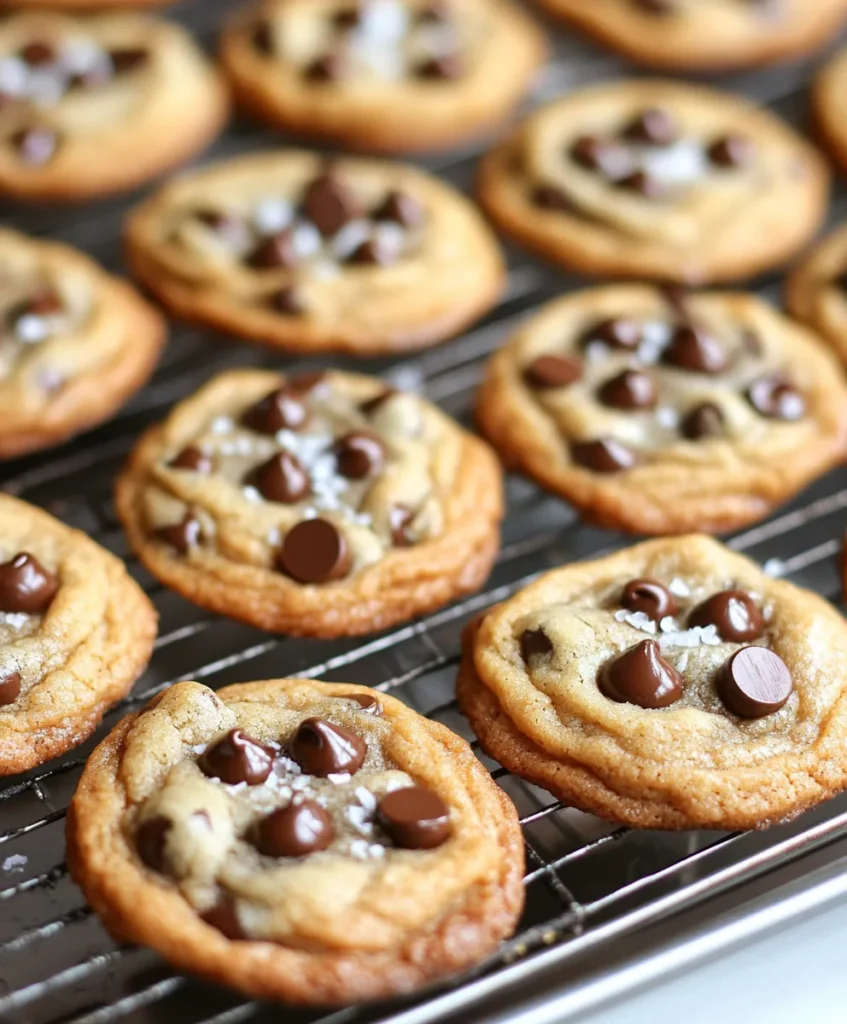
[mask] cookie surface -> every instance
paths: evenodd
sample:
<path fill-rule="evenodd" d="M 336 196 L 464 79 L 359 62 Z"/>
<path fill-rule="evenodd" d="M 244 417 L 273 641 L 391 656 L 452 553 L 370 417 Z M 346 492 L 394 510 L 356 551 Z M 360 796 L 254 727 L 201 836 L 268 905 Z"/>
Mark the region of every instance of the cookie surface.
<path fill-rule="evenodd" d="M 589 521 L 640 533 L 722 532 L 761 518 L 839 461 L 845 445 L 845 388 L 842 371 L 817 337 L 753 296 L 735 293 L 685 293 L 638 285 L 613 285 L 574 293 L 548 304 L 490 359 L 477 401 L 477 421 L 506 461 L 577 506 Z"/>
<path fill-rule="evenodd" d="M 847 48 L 839 51 L 823 68 L 816 77 L 812 90 L 812 105 L 815 124 L 827 145 L 828 149 L 836 159 L 842 170 L 847 169 L 847 130 L 843 124 L 842 109 L 844 91 L 847 87 Z"/>
<path fill-rule="evenodd" d="M 345 158 L 328 163 L 316 154 L 288 151 L 243 157 L 187 175 L 169 184 L 131 216 L 127 230 L 128 256 L 134 272 L 173 312 L 270 346 L 293 351 L 344 351 L 363 356 L 419 348 L 452 336 L 493 306 L 504 283 L 504 266 L 497 242 L 472 205 L 450 187 L 411 166 Z"/>
<path fill-rule="evenodd" d="M 391 390 L 374 378 L 338 372 L 287 377 L 266 371 L 232 371 L 217 377 L 142 437 L 117 485 L 117 507 L 135 552 L 156 577 L 202 606 L 272 631 L 328 637 L 372 632 L 423 613 L 481 586 L 498 551 L 502 502 L 501 470 L 489 448 L 421 397 Z"/>
<path fill-rule="evenodd" d="M 847 227 L 842 226 L 821 241 L 801 260 L 788 277 L 786 285 L 786 305 L 793 316 L 810 327 L 829 343 L 843 362 L 847 363 L 847 247 Z"/>
<path fill-rule="evenodd" d="M 290 679 L 230 686 L 216 694 L 198 683 L 178 683 L 137 716 L 126 717 L 90 758 L 69 811 L 68 854 L 73 876 L 113 934 L 152 946 L 175 965 L 259 997 L 311 1004 L 347 1004 L 409 991 L 478 962 L 512 931 L 523 906 L 523 841 L 514 808 L 464 742 L 441 725 L 427 721 L 395 699 L 359 686 Z"/>
<path fill-rule="evenodd" d="M 763 64 L 811 52 L 831 39 L 847 15 L 846 0 L 727 0 L 538 0 L 552 14 L 563 18 L 638 63 L 651 67 L 673 69 L 725 70 Z"/>
<path fill-rule="evenodd" d="M 236 20 L 223 38 L 222 59 L 241 105 L 267 121 L 303 135 L 331 140 L 357 149 L 387 152 L 424 151 L 442 148 L 478 134 L 502 120 L 518 102 L 547 51 L 543 37 L 522 9 L 505 0 L 336 0 L 268 0 Z"/>
<path fill-rule="evenodd" d="M 7 495 L 0 495 L 0 776 L 22 772 L 78 745 L 91 734 L 110 705 L 127 693 L 148 662 L 156 632 L 156 612 L 119 560 L 77 530 L 72 530 L 43 511 Z"/>
<path fill-rule="evenodd" d="M 0 193 L 23 199 L 70 201 L 129 189 L 181 163 L 208 144 L 224 125 L 229 108 L 225 84 L 187 34 L 174 24 L 128 13 L 112 13 L 83 17 L 37 11 L 9 15 L 0 26 Z"/>
<path fill-rule="evenodd" d="M 842 665 L 847 648 L 847 626 L 839 613 L 817 595 L 765 575 L 757 565 L 701 535 L 646 542 L 601 560 L 556 569 L 488 613 L 467 633 L 458 686 L 459 702 L 486 750 L 510 769 L 576 807 L 638 828 L 759 828 L 791 817 L 847 787 L 847 696 Z"/>
<path fill-rule="evenodd" d="M 706 88 L 668 81 L 637 80 L 604 84 L 573 93 L 533 114 L 513 136 L 482 159 L 479 189 L 484 206 L 502 229 L 559 264 L 592 275 L 648 277 L 689 284 L 742 279 L 784 262 L 814 234 L 826 211 L 830 175 L 820 154 L 777 117 L 737 97 Z"/>
<path fill-rule="evenodd" d="M 113 277 L 83 254 L 64 245 L 31 239 L 13 231 L 0 229 L 0 458 L 9 458 L 54 444 L 109 418 L 150 376 L 167 334 L 163 318 L 127 283 Z"/>

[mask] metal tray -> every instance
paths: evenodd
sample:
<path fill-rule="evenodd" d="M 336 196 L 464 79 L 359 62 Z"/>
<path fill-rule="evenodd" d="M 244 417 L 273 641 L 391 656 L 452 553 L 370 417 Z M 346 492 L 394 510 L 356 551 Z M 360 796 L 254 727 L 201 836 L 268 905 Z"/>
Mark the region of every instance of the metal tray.
<path fill-rule="evenodd" d="M 174 973 L 155 954 L 111 940 L 67 876 L 63 837 L 65 811 L 83 762 L 96 740 L 0 789 L 0 1021 L 14 1024 L 131 1022 L 135 1024 L 235 1024 L 242 1021 L 422 1024 L 437 1020 L 559 1021 L 769 926 L 845 895 L 847 878 L 838 859 L 847 857 L 847 798 L 837 799 L 787 826 L 753 834 L 635 832 L 615 827 L 556 803 L 546 794 L 486 762 L 521 811 L 527 843 L 527 908 L 517 935 L 476 972 L 407 1001 L 325 1014 L 247 1003 L 235 994 Z M 214 685 L 293 674 L 363 683 L 389 691 L 469 737 L 452 699 L 461 627 L 475 611 L 507 596 L 545 569 L 627 543 L 623 537 L 580 524 L 567 506 L 518 478 L 508 480 L 509 512 L 497 567 L 481 593 L 417 622 L 364 641 L 317 642 L 273 636 L 206 614 L 160 586 L 131 558 L 111 505 L 111 482 L 138 432 L 216 371 L 234 365 L 290 365 L 291 361 L 193 329 L 177 326 L 155 379 L 113 422 L 62 448 L 2 468 L 0 487 L 46 508 L 124 558 L 161 612 L 161 630 L 152 664 L 131 695 L 107 715 L 99 737 L 125 713 L 174 680 L 193 678 Z M 371 360 L 365 368 L 420 385 L 449 412 L 466 422 L 483 360 L 533 306 L 577 282 L 511 251 L 508 293 L 492 315 L 459 339 L 399 364 Z M 732 537 L 731 545 L 835 601 L 841 599 L 837 562 L 847 505 L 847 470 L 831 473 L 773 519 Z M 131 198 L 64 210 L 0 206 L 0 219 L 33 233 L 61 237 L 89 251 L 111 268 L 120 268 L 120 223 Z M 557 56 L 541 77 L 531 102 L 543 101 L 577 85 L 623 73 L 617 60 L 551 27 L 558 42 Z M 754 96 L 800 124 L 806 118 L 806 89 L 814 63 L 808 62 L 726 79 L 724 87 Z M 171 9 L 211 47 L 229 3 L 197 0 Z M 275 144 L 274 134 L 238 121 L 210 154 L 211 158 Z M 464 188 L 472 178 L 478 147 L 427 164 Z M 775 279 L 760 286 L 778 300 Z M 843 189 L 834 206 L 845 210 Z"/>

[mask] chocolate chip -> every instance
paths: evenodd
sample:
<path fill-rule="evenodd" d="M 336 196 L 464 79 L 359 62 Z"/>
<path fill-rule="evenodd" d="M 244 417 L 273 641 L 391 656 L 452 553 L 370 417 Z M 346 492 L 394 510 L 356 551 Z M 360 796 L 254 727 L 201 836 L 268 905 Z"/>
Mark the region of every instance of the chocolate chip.
<path fill-rule="evenodd" d="M 250 266 L 257 269 L 294 268 L 300 263 L 300 256 L 297 250 L 294 229 L 287 228 L 261 241 L 246 260 Z"/>
<path fill-rule="evenodd" d="M 34 40 L 24 46 L 19 50 L 18 55 L 22 61 L 31 67 L 41 67 L 48 64 L 54 63 L 57 59 L 57 53 L 54 47 L 50 44 L 44 41 L 38 40 Z"/>
<path fill-rule="evenodd" d="M 658 390 L 651 376 L 644 371 L 628 369 L 606 381 L 598 390 L 598 398 L 601 403 L 612 408 L 629 409 L 650 409 L 656 406 L 658 398 Z"/>
<path fill-rule="evenodd" d="M 711 335 L 702 329 L 691 325 L 681 325 L 675 330 L 670 343 L 662 353 L 662 361 L 667 365 L 690 371 L 714 375 L 723 372 L 727 365 L 727 357 L 720 343 Z"/>
<path fill-rule="evenodd" d="M 524 379 L 530 387 L 541 390 L 555 389 L 565 387 L 580 379 L 582 375 L 582 364 L 577 358 L 565 355 L 548 354 L 537 357 L 525 368 L 523 373 Z"/>
<path fill-rule="evenodd" d="M 54 155 L 59 145 L 59 138 L 56 132 L 49 128 L 33 126 L 16 131 L 11 137 L 11 142 L 16 150 L 21 161 L 32 166 L 38 166 L 48 163 Z"/>
<path fill-rule="evenodd" d="M 289 744 L 289 754 L 305 774 L 322 778 L 341 773 L 354 774 L 364 763 L 368 749 L 365 739 L 354 733 L 323 718 L 311 717 L 302 721 Z"/>
<path fill-rule="evenodd" d="M 631 172 L 633 161 L 626 148 L 616 141 L 588 135 L 577 138 L 570 148 L 571 159 L 581 166 L 599 173 L 609 180 L 616 180 L 628 173 Z"/>
<path fill-rule="evenodd" d="M 681 422 L 680 429 L 683 436 L 691 440 L 696 440 L 723 436 L 725 427 L 724 416 L 719 406 L 710 402 L 704 402 L 694 407 L 686 413 Z"/>
<path fill-rule="evenodd" d="M 261 434 L 272 435 L 283 429 L 298 430 L 309 420 L 309 411 L 300 395 L 288 386 L 284 386 L 272 392 L 246 411 L 243 416 L 242 421 L 245 426 Z"/>
<path fill-rule="evenodd" d="M 326 380 L 326 372 L 323 370 L 310 370 L 297 373 L 289 374 L 286 380 L 286 384 L 289 389 L 299 395 L 307 395 Z"/>
<path fill-rule="evenodd" d="M 715 139 L 708 148 L 707 153 L 710 163 L 723 168 L 737 168 L 747 165 L 752 161 L 753 153 L 753 146 L 751 141 L 747 136 L 731 133 Z"/>
<path fill-rule="evenodd" d="M 355 195 L 339 180 L 331 172 L 325 172 L 313 180 L 306 188 L 303 199 L 303 208 L 305 215 L 324 236 L 333 235 L 348 223 L 361 214 L 361 207 Z"/>
<path fill-rule="evenodd" d="M 647 639 L 603 665 L 598 678 L 599 687 L 605 696 L 617 702 L 633 704 L 646 709 L 656 709 L 666 707 L 677 701 L 682 696 L 684 684 L 681 674 L 661 656 L 659 645 L 656 641 Z"/>
<path fill-rule="evenodd" d="M 661 200 L 668 196 L 669 192 L 668 186 L 661 180 L 643 170 L 639 170 L 616 180 L 614 184 L 618 187 L 637 193 L 650 200 Z"/>
<path fill-rule="evenodd" d="M 377 236 L 359 244 L 347 258 L 347 263 L 366 265 L 387 266 L 397 261 L 399 253 L 395 246 L 388 244 Z"/>
<path fill-rule="evenodd" d="M 437 794 L 423 787 L 413 786 L 394 790 L 380 800 L 377 813 L 379 824 L 397 846 L 406 849 L 431 849 L 439 846 L 447 840 L 451 832 L 449 808 Z"/>
<path fill-rule="evenodd" d="M 248 476 L 246 482 L 253 485 L 266 500 L 286 504 L 298 502 L 310 493 L 311 489 L 310 477 L 296 456 L 287 451 L 283 451 L 276 454 L 253 470 Z"/>
<path fill-rule="evenodd" d="M 460 53 L 454 52 L 431 56 L 424 60 L 416 67 L 415 71 L 418 77 L 428 80 L 452 81 L 461 78 L 466 72 L 466 62 Z"/>
<path fill-rule="evenodd" d="M 615 349 L 630 351 L 637 349 L 643 339 L 642 326 L 634 320 L 622 318 L 610 318 L 598 322 L 583 332 L 580 340 L 583 347 L 593 342 L 601 342 Z"/>
<path fill-rule="evenodd" d="M 395 388 L 387 387 L 373 397 L 362 402 L 359 407 L 361 412 L 366 416 L 370 416 L 388 400 L 398 393 Z"/>
<path fill-rule="evenodd" d="M 14 703 L 20 693 L 22 681 L 20 673 L 14 671 L 0 676 L 0 705 L 5 706 Z"/>
<path fill-rule="evenodd" d="M 133 72 L 138 70 L 149 61 L 150 53 L 147 49 L 140 47 L 122 47 L 109 51 L 109 55 L 116 74 L 123 74 Z"/>
<path fill-rule="evenodd" d="M 335 453 L 339 472 L 346 478 L 358 480 L 379 473 L 385 463 L 386 449 L 381 439 L 373 434 L 365 432 L 352 432 L 337 440 L 335 448 Z"/>
<path fill-rule="evenodd" d="M 552 653 L 554 649 L 552 641 L 541 628 L 524 630 L 519 639 L 521 654 L 524 661 L 528 663 L 533 657 L 544 656 Z"/>
<path fill-rule="evenodd" d="M 774 713 L 784 706 L 793 691 L 793 683 L 789 669 L 778 655 L 766 648 L 754 646 L 740 648 L 728 659 L 718 678 L 718 693 L 726 707 L 741 718 L 757 719 Z"/>
<path fill-rule="evenodd" d="M 7 562 L 0 564 L 0 612 L 38 614 L 44 612 L 53 600 L 59 588 L 58 577 L 45 568 L 36 557 L 26 552 L 20 552 Z"/>
<path fill-rule="evenodd" d="M 357 27 L 362 23 L 362 15 L 361 4 L 357 3 L 353 6 L 345 7 L 333 13 L 332 20 L 334 26 L 340 29 L 345 30 Z"/>
<path fill-rule="evenodd" d="M 171 468 L 182 469 L 205 475 L 212 473 L 214 469 L 214 461 L 212 457 L 204 452 L 198 447 L 193 445 L 185 448 L 174 457 L 169 464 Z"/>
<path fill-rule="evenodd" d="M 694 608 L 689 615 L 688 622 L 689 626 L 706 627 L 713 624 L 723 641 L 740 643 L 752 641 L 763 635 L 765 629 L 762 615 L 756 603 L 749 594 L 741 590 L 724 590 L 713 595 Z"/>
<path fill-rule="evenodd" d="M 425 217 L 425 212 L 422 204 L 414 197 L 408 193 L 398 190 L 392 190 L 377 208 L 372 215 L 375 220 L 395 222 L 408 229 L 416 228 L 422 223 Z"/>
<path fill-rule="evenodd" d="M 572 210 L 572 204 L 566 193 L 562 190 L 553 186 L 545 185 L 539 185 L 534 188 L 532 194 L 532 200 L 534 204 L 543 209 L 558 210 L 567 212 Z"/>
<path fill-rule="evenodd" d="M 248 937 L 244 931 L 237 916 L 234 902 L 229 896 L 221 895 L 217 903 L 200 915 L 203 921 L 220 932 L 227 938 L 231 940 L 244 940 Z"/>
<path fill-rule="evenodd" d="M 804 415 L 806 410 L 804 397 L 792 384 L 783 377 L 776 376 L 761 378 L 750 385 L 747 391 L 747 397 L 752 406 L 764 417 L 792 421 L 800 420 Z"/>
<path fill-rule="evenodd" d="M 25 316 L 46 317 L 54 315 L 62 312 L 64 308 L 63 300 L 56 290 L 48 286 L 43 286 L 38 288 L 27 298 L 15 304 L 7 313 L 5 319 L 7 324 L 12 330 L 16 329 L 20 320 Z"/>
<path fill-rule="evenodd" d="M 305 77 L 310 81 L 314 82 L 335 83 L 344 80 L 348 73 L 348 64 L 342 52 L 331 51 L 314 59 L 305 69 Z"/>
<path fill-rule="evenodd" d="M 575 463 L 599 473 L 613 473 L 632 468 L 637 461 L 634 453 L 628 447 L 612 438 L 602 438 L 597 440 L 571 443 L 571 457 Z"/>
<path fill-rule="evenodd" d="M 273 750 L 246 734 L 243 730 L 237 728 L 232 730 L 222 739 L 205 751 L 198 763 L 204 774 L 228 784 L 235 785 L 242 783 L 257 785 L 263 783 L 271 773 L 274 755 Z"/>
<path fill-rule="evenodd" d="M 377 717 L 381 717 L 383 713 L 382 705 L 377 698 L 369 694 L 346 694 L 343 698 L 354 702 L 359 705 L 361 712 Z"/>
<path fill-rule="evenodd" d="M 272 55 L 274 51 L 274 41 L 271 27 L 267 21 L 261 19 L 253 26 L 251 34 L 251 39 L 253 47 L 257 52 L 267 56 Z"/>
<path fill-rule="evenodd" d="M 193 216 L 202 223 L 213 230 L 218 240 L 228 248 L 238 253 L 242 253 L 250 247 L 253 237 L 252 229 L 241 216 L 234 212 L 209 209 L 201 209 L 194 212 Z"/>
<path fill-rule="evenodd" d="M 344 536 L 334 524 L 322 518 L 302 520 L 288 531 L 278 556 L 278 566 L 280 570 L 300 583 L 310 584 L 327 582 L 339 579 L 347 575 L 352 565 L 352 558 L 348 544 Z"/>
<path fill-rule="evenodd" d="M 305 306 L 302 294 L 295 286 L 286 286 L 275 292 L 270 298 L 270 305 L 277 312 L 287 315 L 299 315 L 305 312 Z"/>
<path fill-rule="evenodd" d="M 648 145 L 662 147 L 670 145 L 676 141 L 679 135 L 679 130 L 676 121 L 668 111 L 662 108 L 654 107 L 645 109 L 631 120 L 623 129 L 622 136 L 631 141 Z"/>
<path fill-rule="evenodd" d="M 321 805 L 314 801 L 307 800 L 297 805 L 291 805 L 273 812 L 257 824 L 255 834 L 255 845 L 261 854 L 273 857 L 303 857 L 326 849 L 333 841 L 335 833 L 331 817 Z"/>
<path fill-rule="evenodd" d="M 172 827 L 172 822 L 163 816 L 157 815 L 146 820 L 139 825 L 135 837 L 136 847 L 140 858 L 146 866 L 159 873 L 164 873 L 166 865 L 165 851 L 167 840 Z"/>
<path fill-rule="evenodd" d="M 414 510 L 402 504 L 395 504 L 390 507 L 388 516 L 392 542 L 394 547 L 406 547 L 411 546 L 416 542 L 407 530 L 414 519 L 416 514 Z"/>
<path fill-rule="evenodd" d="M 191 513 L 187 513 L 181 522 L 156 529 L 156 536 L 181 554 L 185 554 L 192 548 L 198 545 L 202 538 L 202 531 L 200 523 Z"/>
<path fill-rule="evenodd" d="M 644 578 L 631 580 L 625 585 L 620 598 L 620 603 L 623 608 L 633 612 L 641 612 L 646 615 L 652 620 L 658 622 L 666 616 L 675 616 L 678 611 L 678 602 L 672 593 L 660 583 L 654 580 Z"/>

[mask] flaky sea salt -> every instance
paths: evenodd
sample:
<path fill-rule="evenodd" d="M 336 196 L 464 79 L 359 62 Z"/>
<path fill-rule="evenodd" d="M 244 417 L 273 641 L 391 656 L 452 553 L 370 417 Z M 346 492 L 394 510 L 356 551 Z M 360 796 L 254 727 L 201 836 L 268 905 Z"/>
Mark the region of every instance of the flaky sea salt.
<path fill-rule="evenodd" d="M 619 622 L 625 622 L 634 628 L 646 633 L 653 635 L 657 632 L 657 623 L 644 613 L 639 611 L 634 612 L 623 609 L 619 609 L 615 614 L 615 619 Z"/>
<path fill-rule="evenodd" d="M 668 588 L 671 593 L 678 597 L 686 597 L 690 596 L 691 592 L 690 588 L 685 581 L 675 576 L 669 583 Z"/>
<path fill-rule="evenodd" d="M 713 646 L 719 645 L 721 640 L 716 627 L 712 624 L 705 627 L 693 627 L 687 630 L 662 633 L 659 638 L 660 648 L 681 646 L 682 647 L 696 647 L 702 644 Z"/>
<path fill-rule="evenodd" d="M 377 806 L 377 797 L 369 790 L 364 787 L 360 786 L 355 789 L 354 794 L 360 805 L 364 808 L 371 812 L 375 810 Z"/>
<path fill-rule="evenodd" d="M 668 429 L 673 429 L 677 427 L 680 419 L 679 412 L 675 409 L 671 407 L 663 407 L 656 408 L 655 413 L 656 421 L 662 426 Z"/>
<path fill-rule="evenodd" d="M 210 429 L 213 434 L 219 435 L 231 433 L 235 426 L 233 418 L 226 416 L 218 416 L 213 419 L 210 425 Z"/>
<path fill-rule="evenodd" d="M 778 558 L 771 558 L 766 561 L 763 566 L 763 571 L 768 575 L 772 577 L 780 577 L 784 575 L 787 569 L 786 563 L 782 560 Z"/>
<path fill-rule="evenodd" d="M 371 820 L 371 812 L 361 806 L 353 805 L 345 809 L 345 816 L 350 823 L 355 828 L 364 835 L 370 835 L 373 830 L 373 824 Z"/>

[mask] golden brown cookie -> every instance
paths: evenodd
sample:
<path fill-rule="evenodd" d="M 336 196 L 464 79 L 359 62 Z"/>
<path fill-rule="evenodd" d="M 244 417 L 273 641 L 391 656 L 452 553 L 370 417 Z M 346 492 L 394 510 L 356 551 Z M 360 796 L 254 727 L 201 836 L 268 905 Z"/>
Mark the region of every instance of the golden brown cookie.
<path fill-rule="evenodd" d="M 548 49 L 543 36 L 522 9 L 508 0 L 267 0 L 237 17 L 223 37 L 222 60 L 238 99 L 247 110 L 282 128 L 359 149 L 392 153 L 441 149 L 479 134 L 505 118 L 526 90 Z"/>
<path fill-rule="evenodd" d="M 472 205 L 454 190 L 422 171 L 406 165 L 344 158 L 328 164 L 316 154 L 288 150 L 238 158 L 173 180 L 132 214 L 127 229 L 128 257 L 135 273 L 174 313 L 275 348 L 307 352 L 340 351 L 365 356 L 419 348 L 450 337 L 487 311 L 495 303 L 504 283 L 504 265 L 496 240 Z"/>
<path fill-rule="evenodd" d="M 847 364 L 847 294 L 844 289 L 847 282 L 847 226 L 841 226 L 820 242 L 804 256 L 788 277 L 786 285 L 786 305 L 793 316 L 810 327 L 831 346 L 843 362 Z"/>
<path fill-rule="evenodd" d="M 523 904 L 523 843 L 514 807 L 461 739 L 392 698 L 360 686 L 289 679 L 226 687 L 217 694 L 196 682 L 180 683 L 155 700 L 140 714 L 125 718 L 89 759 L 68 816 L 68 859 L 74 878 L 114 936 L 151 946 L 176 966 L 258 997 L 310 1004 L 348 1004 L 408 992 L 477 963 L 513 930 Z"/>
<path fill-rule="evenodd" d="M 156 612 L 119 560 L 78 531 L 72 530 L 36 507 L 0 493 L 0 776 L 23 772 L 80 744 L 94 731 L 108 707 L 128 692 L 150 658 L 156 631 Z"/>
<path fill-rule="evenodd" d="M 822 136 L 829 150 L 843 171 L 847 169 L 847 133 L 842 114 L 844 93 L 847 88 L 847 48 L 838 52 L 822 69 L 816 77 L 812 91 L 812 106 L 817 129 Z"/>
<path fill-rule="evenodd" d="M 557 568 L 486 614 L 467 631 L 458 684 L 459 701 L 486 751 L 511 770 L 576 807 L 637 828 L 760 828 L 785 820 L 847 788 L 847 689 L 843 667 L 847 649 L 847 625 L 841 615 L 819 596 L 765 575 L 758 566 L 703 535 L 649 541 L 600 560 Z"/>
<path fill-rule="evenodd" d="M 537 0 L 545 9 L 581 29 L 635 62 L 654 68 L 719 71 L 766 64 L 812 52 L 833 38 L 847 15 L 847 2 L 843 0 Z"/>
<path fill-rule="evenodd" d="M 642 285 L 613 285 L 573 293 L 548 304 L 490 359 L 477 400 L 477 421 L 508 464 L 522 470 L 575 505 L 590 522 L 641 533 L 724 532 L 763 517 L 841 459 L 847 434 L 847 390 L 841 370 L 817 337 L 753 296 L 735 293 L 685 293 Z"/>
<path fill-rule="evenodd" d="M 341 372 L 289 376 L 257 369 L 222 373 L 143 436 L 117 484 L 117 506 L 133 549 L 152 573 L 195 603 L 271 631 L 327 637 L 373 632 L 424 613 L 478 588 L 486 578 L 499 547 L 499 521 L 502 515 L 501 470 L 490 449 L 421 397 L 391 390 L 377 379 Z"/>
<path fill-rule="evenodd" d="M 164 319 L 128 284 L 108 274 L 84 254 L 61 244 L 31 239 L 10 230 L 0 229 L 0 458 L 8 458 L 52 445 L 109 418 L 148 378 L 154 367 L 167 334 Z"/>
<path fill-rule="evenodd" d="M 229 113 L 226 86 L 185 31 L 174 24 L 129 13 L 105 13 L 86 17 L 42 11 L 12 13 L 0 23 L 0 193 L 27 200 L 70 201 L 131 189 L 192 157 L 217 135 Z"/>
<path fill-rule="evenodd" d="M 572 93 L 535 112 L 516 132 L 481 161 L 479 194 L 488 212 L 503 230 L 562 266 L 592 275 L 649 277 L 690 285 L 743 279 L 784 262 L 813 236 L 827 210 L 829 173 L 820 153 L 771 113 L 736 96 L 674 81 L 631 80 L 607 83 Z"/>

